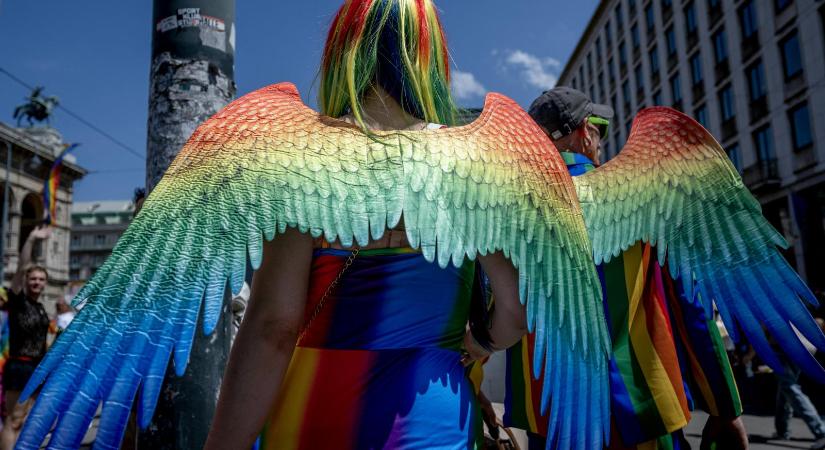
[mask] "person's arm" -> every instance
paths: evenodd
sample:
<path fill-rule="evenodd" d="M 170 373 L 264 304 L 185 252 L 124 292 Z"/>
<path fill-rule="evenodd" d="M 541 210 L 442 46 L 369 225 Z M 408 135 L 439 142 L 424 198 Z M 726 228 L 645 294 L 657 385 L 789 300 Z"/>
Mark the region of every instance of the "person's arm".
<path fill-rule="evenodd" d="M 51 233 L 50 227 L 46 225 L 41 225 L 32 230 L 26 239 L 20 253 L 18 261 L 18 266 L 11 283 L 11 291 L 15 293 L 21 292 L 24 284 L 25 273 L 32 261 L 32 254 L 34 242 L 39 240 L 43 240 L 49 237 Z"/>
<path fill-rule="evenodd" d="M 295 347 L 298 333 L 303 322 L 312 255 L 312 238 L 293 229 L 264 244 L 262 265 L 253 278 L 251 294 L 246 314 L 233 346 L 223 380 L 215 416 L 204 448 L 212 450 L 231 448 L 251 448 L 263 426 L 272 406 L 277 400 L 277 395 Z"/>
<path fill-rule="evenodd" d="M 491 311 L 489 332 L 493 351 L 499 351 L 510 347 L 520 340 L 523 335 L 527 333 L 526 312 L 526 307 L 520 303 L 518 288 L 518 273 L 509 260 L 500 252 L 478 257 L 485 273 L 489 279 L 495 301 L 495 308 Z M 465 349 L 473 360 L 487 356 L 490 352 L 483 348 L 468 331 L 465 337 Z"/>

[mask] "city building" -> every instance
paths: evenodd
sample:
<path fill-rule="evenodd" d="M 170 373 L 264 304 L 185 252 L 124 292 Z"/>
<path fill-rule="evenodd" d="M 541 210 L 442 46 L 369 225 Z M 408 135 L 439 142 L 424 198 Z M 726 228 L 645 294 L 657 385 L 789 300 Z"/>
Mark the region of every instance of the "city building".
<path fill-rule="evenodd" d="M 50 127 L 15 128 L 0 122 L 0 212 L 5 208 L 5 190 L 8 183 L 8 207 L 7 215 L 8 225 L 2 235 L 3 255 L 3 285 L 8 287 L 18 265 L 19 253 L 29 233 L 44 220 L 43 190 L 45 181 L 56 158 L 62 150 L 63 140 L 57 131 Z M 49 271 L 48 284 L 44 293 L 47 309 L 52 310 L 55 301 L 62 296 L 69 281 L 69 252 L 70 224 L 69 211 L 72 204 L 73 184 L 85 175 L 86 171 L 77 164 L 73 155 L 69 154 L 63 159 L 62 172 L 57 194 L 56 215 L 53 219 L 51 236 L 33 249 L 33 263 L 43 266 Z M 11 153 L 11 159 L 6 158 Z"/>
<path fill-rule="evenodd" d="M 110 255 L 118 240 L 130 223 L 134 213 L 134 205 L 133 201 L 108 201 L 78 202 L 72 205 L 71 214 L 70 278 L 78 286 L 88 280 Z"/>
<path fill-rule="evenodd" d="M 672 106 L 694 117 L 712 132 L 763 207 L 763 213 L 793 246 L 784 255 L 814 290 L 825 290 L 821 261 L 825 258 L 825 142 L 825 0 L 602 0 L 560 76 L 558 84 L 579 88 L 598 102 L 612 105 L 617 114 L 603 151 L 607 159 L 616 155 L 627 139 L 635 112 L 650 105 Z"/>

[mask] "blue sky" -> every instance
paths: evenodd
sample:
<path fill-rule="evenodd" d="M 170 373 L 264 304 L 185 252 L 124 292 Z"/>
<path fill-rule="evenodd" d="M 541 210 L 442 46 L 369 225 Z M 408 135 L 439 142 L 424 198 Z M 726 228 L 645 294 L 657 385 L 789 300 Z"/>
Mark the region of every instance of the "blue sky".
<path fill-rule="evenodd" d="M 106 2 L 102 1 L 0 0 L 0 66 L 32 85 L 45 85 L 47 95 L 58 95 L 63 105 L 139 152 L 145 155 L 148 83 L 151 30 L 151 1 Z M 481 106 L 485 91 L 497 91 L 512 97 L 525 107 L 544 89 L 551 87 L 595 8 L 598 0 L 572 2 L 528 0 L 443 0 L 438 2 L 454 64 L 454 91 L 463 106 Z M 273 82 L 293 81 L 309 105 L 315 105 L 313 88 L 325 30 L 340 0 L 286 1 L 241 0 L 236 5 L 237 45 L 235 67 L 238 96 Z M 75 186 L 75 201 L 130 199 L 133 189 L 143 185 L 145 161 L 125 151 L 60 110 L 51 122 L 62 132 L 66 141 L 83 143 L 76 153 L 78 163 L 91 172 Z M 12 111 L 29 92 L 0 73 L 0 121 L 12 123 Z"/>

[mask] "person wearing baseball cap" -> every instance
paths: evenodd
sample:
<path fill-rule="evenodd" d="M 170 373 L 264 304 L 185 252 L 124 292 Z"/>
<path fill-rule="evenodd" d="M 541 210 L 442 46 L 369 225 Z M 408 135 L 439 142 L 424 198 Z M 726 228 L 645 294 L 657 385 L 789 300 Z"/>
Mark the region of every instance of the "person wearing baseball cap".
<path fill-rule="evenodd" d="M 659 291 L 657 287 L 667 285 L 655 259 L 642 256 L 656 250 L 649 244 L 637 243 L 597 268 L 603 284 L 603 300 L 614 352 L 609 368 L 611 391 L 611 438 L 608 450 L 690 448 L 683 431 L 689 419 L 687 400 L 667 402 L 662 399 L 681 399 L 690 378 L 700 376 L 704 383 L 696 394 L 708 404 L 709 417 L 703 431 L 701 448 L 711 448 L 712 442 L 719 448 L 742 450 L 747 448 L 747 433 L 741 418 L 742 407 L 729 362 L 717 356 L 725 354 L 724 345 L 716 327 L 707 327 L 703 307 L 686 296 L 675 294 L 675 288 Z M 594 103 L 582 92 L 566 87 L 558 87 L 544 92 L 530 105 L 529 114 L 554 143 L 573 178 L 594 170 L 599 163 L 599 147 L 614 113 L 611 107 Z M 507 350 L 504 425 L 527 431 L 529 448 L 546 448 L 550 411 L 541 412 L 540 401 L 544 378 L 532 379 L 535 336 L 530 334 Z M 665 370 L 658 352 L 665 348 L 666 336 L 674 336 L 663 355 L 679 369 L 662 377 L 651 375 Z M 702 364 L 675 356 L 677 341 L 682 349 Z M 678 315 L 661 314 L 657 308 L 666 304 L 666 308 L 678 308 Z M 637 285 L 636 274 L 646 274 L 642 285 Z M 631 307 L 630 298 L 638 294 L 636 306 Z M 673 333 L 677 328 L 685 332 Z"/>
<path fill-rule="evenodd" d="M 573 154 L 586 157 L 591 165 L 598 165 L 600 161 L 600 141 L 606 137 L 610 119 L 614 116 L 614 111 L 610 106 L 594 103 L 582 92 L 568 87 L 556 87 L 542 93 L 531 105 L 528 112 L 535 121 L 551 139 L 567 162 Z M 582 158 L 576 157 L 581 163 L 585 163 Z"/>

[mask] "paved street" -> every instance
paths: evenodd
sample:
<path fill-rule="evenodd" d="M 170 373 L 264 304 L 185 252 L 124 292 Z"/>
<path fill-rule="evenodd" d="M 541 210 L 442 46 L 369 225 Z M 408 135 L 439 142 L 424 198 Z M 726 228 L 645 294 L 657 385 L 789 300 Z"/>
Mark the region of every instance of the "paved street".
<path fill-rule="evenodd" d="M 803 421 L 797 418 L 792 419 L 791 432 L 792 439 L 789 441 L 769 440 L 774 431 L 773 416 L 758 416 L 746 415 L 744 419 L 749 436 L 751 450 L 784 449 L 808 449 L 813 441 L 813 436 Z M 699 449 L 702 428 L 708 415 L 700 410 L 693 413 L 693 418 L 686 431 L 686 435 L 693 449 Z"/>
<path fill-rule="evenodd" d="M 788 441 L 769 440 L 774 431 L 773 417 L 746 415 L 744 419 L 746 428 L 749 434 L 750 450 L 808 449 L 813 441 L 813 436 L 802 420 L 794 418 L 791 424 L 791 433 L 792 439 Z M 707 414 L 701 411 L 695 411 L 691 422 L 687 428 L 686 435 L 693 450 L 699 450 L 702 429 L 707 418 Z M 522 433 L 515 433 L 522 449 L 527 449 L 526 436 Z M 493 403 L 499 417 L 503 412 L 503 404 Z"/>

